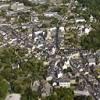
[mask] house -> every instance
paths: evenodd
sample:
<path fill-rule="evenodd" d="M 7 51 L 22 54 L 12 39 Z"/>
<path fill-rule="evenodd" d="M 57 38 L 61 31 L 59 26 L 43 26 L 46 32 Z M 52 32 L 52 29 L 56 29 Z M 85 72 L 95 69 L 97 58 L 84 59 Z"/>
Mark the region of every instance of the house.
<path fill-rule="evenodd" d="M 17 42 L 17 38 L 13 39 L 12 39 L 8 42 L 9 44 L 16 43 Z"/>
<path fill-rule="evenodd" d="M 39 18 L 37 17 L 33 17 L 35 18 L 31 17 L 31 21 L 34 22 L 38 23 L 39 22 Z"/>
<path fill-rule="evenodd" d="M 48 0 L 27 0 L 29 1 L 36 4 L 43 4 L 47 3 Z"/>
<path fill-rule="evenodd" d="M 68 68 L 69 66 L 70 68 L 70 64 L 69 60 L 67 61 L 65 61 L 63 67 L 62 66 L 63 70 Z"/>
<path fill-rule="evenodd" d="M 71 86 L 70 82 L 59 82 L 59 86 L 62 87 L 70 88 L 70 84 Z"/>
<path fill-rule="evenodd" d="M 83 18 L 76 18 L 75 21 L 77 23 L 83 23 L 87 21 Z"/>
<path fill-rule="evenodd" d="M 60 71 L 57 76 L 59 77 L 57 78 L 62 78 L 63 77 L 63 73 Z"/>
<path fill-rule="evenodd" d="M 5 100 L 21 100 L 21 96 L 22 95 L 13 93 L 8 95 L 7 96 Z"/>
<path fill-rule="evenodd" d="M 16 18 L 12 16 L 10 19 L 10 23 L 13 24 L 16 20 Z"/>
<path fill-rule="evenodd" d="M 56 52 L 56 48 L 54 46 L 52 49 L 52 52 L 51 52 L 53 56 Z"/>
<path fill-rule="evenodd" d="M 10 4 L 2 4 L 1 2 L 0 6 L 0 10 L 4 10 L 9 8 L 10 6 Z"/>
<path fill-rule="evenodd" d="M 48 0 L 51 2 L 49 3 L 56 4 L 61 4 L 62 2 L 62 0 Z"/>
<path fill-rule="evenodd" d="M 83 68 L 80 68 L 79 72 L 83 72 L 84 71 Z"/>
<path fill-rule="evenodd" d="M 63 77 L 58 79 L 56 82 L 58 83 L 59 87 L 71 88 L 69 87 L 71 86 L 70 79 L 68 77 L 63 75 Z"/>
<path fill-rule="evenodd" d="M 52 86 L 47 82 L 44 80 L 42 80 L 41 83 L 41 96 L 44 97 L 49 96 L 52 90 Z"/>
<path fill-rule="evenodd" d="M 19 69 L 20 68 L 19 64 L 12 64 L 12 69 Z"/>
<path fill-rule="evenodd" d="M 62 26 L 58 29 L 62 32 L 65 32 L 65 28 Z"/>
<path fill-rule="evenodd" d="M 97 78 L 100 79 L 100 75 L 98 75 Z"/>
<path fill-rule="evenodd" d="M 7 34 L 3 31 L 1 30 L 0 30 L 0 34 L 4 36 Z"/>
<path fill-rule="evenodd" d="M 74 85 L 75 83 L 76 85 L 76 80 L 75 79 L 71 79 L 70 82 L 70 84 Z"/>
<path fill-rule="evenodd" d="M 57 59 L 55 62 L 54 67 L 58 67 L 58 65 L 60 61 L 60 59 Z"/>
<path fill-rule="evenodd" d="M 57 83 L 55 82 L 53 82 L 52 86 L 57 86 Z"/>
<path fill-rule="evenodd" d="M 42 32 L 44 31 L 37 31 L 33 33 L 36 35 L 34 36 L 37 36 L 44 33 Z"/>
<path fill-rule="evenodd" d="M 52 32 L 55 32 L 57 28 L 55 27 L 53 27 L 49 29 L 51 33 Z"/>
<path fill-rule="evenodd" d="M 38 44 L 37 48 L 40 49 L 45 45 L 42 44 Z"/>
<path fill-rule="evenodd" d="M 49 61 L 44 61 L 43 64 L 45 66 L 49 65 Z"/>
<path fill-rule="evenodd" d="M 0 0 L 0 2 L 5 2 L 10 1 L 12 0 Z"/>
<path fill-rule="evenodd" d="M 96 50 L 96 55 L 98 62 L 96 63 L 100 64 L 100 50 L 98 50 L 97 52 Z"/>
<path fill-rule="evenodd" d="M 94 18 L 91 14 L 90 18 L 90 22 L 93 22 Z"/>
<path fill-rule="evenodd" d="M 14 17 L 17 16 L 17 12 L 13 11 L 7 11 L 6 13 L 6 17 L 7 16 L 13 17 L 14 15 Z"/>
<path fill-rule="evenodd" d="M 85 34 L 88 35 L 91 30 L 91 28 L 85 28 Z"/>
<path fill-rule="evenodd" d="M 51 33 L 48 29 L 46 40 L 49 41 L 53 40 L 52 39 Z"/>
<path fill-rule="evenodd" d="M 38 91 L 40 84 L 39 80 L 35 80 L 37 81 L 33 81 L 35 82 L 31 84 L 32 91 Z"/>
<path fill-rule="evenodd" d="M 48 12 L 44 13 L 44 16 L 47 17 L 54 17 L 59 14 L 56 13 L 58 12 Z"/>
<path fill-rule="evenodd" d="M 88 75 L 89 73 L 90 72 L 85 72 L 84 75 Z"/>
<path fill-rule="evenodd" d="M 15 11 L 24 10 L 25 7 L 23 3 L 15 2 L 17 3 L 13 3 L 11 6 L 11 9 Z"/>
<path fill-rule="evenodd" d="M 89 96 L 91 94 L 86 90 L 81 91 L 79 90 L 75 90 L 74 92 L 75 96 Z"/>
<path fill-rule="evenodd" d="M 88 61 L 89 66 L 95 65 L 94 66 L 96 65 L 96 61 L 95 58 L 89 58 Z"/>
<path fill-rule="evenodd" d="M 0 17 L 0 23 L 2 23 L 6 22 L 6 18 L 2 17 Z"/>
<path fill-rule="evenodd" d="M 72 57 L 70 58 L 78 59 L 80 57 L 80 53 L 79 52 L 72 54 Z"/>
<path fill-rule="evenodd" d="M 48 76 L 47 78 L 46 76 L 46 81 L 51 81 L 53 78 L 53 76 Z"/>

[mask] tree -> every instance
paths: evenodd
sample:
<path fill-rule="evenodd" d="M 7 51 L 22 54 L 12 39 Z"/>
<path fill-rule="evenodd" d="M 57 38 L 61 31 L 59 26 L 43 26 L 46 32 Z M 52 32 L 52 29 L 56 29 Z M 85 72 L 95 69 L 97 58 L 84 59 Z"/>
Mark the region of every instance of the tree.
<path fill-rule="evenodd" d="M 76 47 L 78 46 L 79 42 L 78 38 L 77 33 L 72 30 L 71 29 L 69 33 L 68 31 L 65 35 L 65 39 L 64 37 L 65 42 L 65 46 L 69 46 L 70 45 Z"/>
<path fill-rule="evenodd" d="M 72 89 L 70 88 L 59 88 L 55 89 L 53 93 L 45 99 L 42 100 L 74 100 L 74 93 Z"/>
<path fill-rule="evenodd" d="M 92 100 L 92 97 L 90 96 L 77 96 L 73 99 L 76 100 Z"/>
<path fill-rule="evenodd" d="M 74 93 L 72 89 L 70 88 L 59 88 L 61 89 L 57 89 L 55 90 L 57 94 L 58 98 L 58 100 L 73 100 L 74 96 Z"/>
<path fill-rule="evenodd" d="M 93 1 L 89 0 L 83 0 L 85 1 L 81 0 L 78 0 L 79 3 L 84 7 L 86 7 L 90 9 L 88 10 L 96 19 L 100 21 L 100 17 L 99 17 L 100 15 L 99 10 L 100 10 L 100 6 L 99 3 L 100 5 L 100 0 L 91 0 Z"/>
<path fill-rule="evenodd" d="M 32 91 L 30 87 L 27 87 L 24 93 L 23 95 L 22 93 L 22 97 L 21 100 L 38 100 L 38 93 L 34 91 Z"/>
<path fill-rule="evenodd" d="M 4 100 L 8 92 L 9 85 L 8 85 L 7 81 L 0 76 L 0 100 Z"/>
<path fill-rule="evenodd" d="M 39 80 L 43 79 L 43 76 L 45 72 L 45 66 L 43 64 L 42 60 L 38 60 L 38 59 L 33 56 L 35 55 L 31 55 L 31 57 L 26 57 L 25 54 L 28 54 L 27 49 L 23 49 L 19 47 L 8 47 L 0 49 L 0 75 L 6 80 L 10 83 L 11 92 L 19 93 L 25 96 L 26 94 L 27 98 L 29 98 L 33 98 L 33 95 L 30 95 L 33 94 L 33 92 L 30 87 L 32 82 L 33 83 L 35 80 Z M 30 93 L 29 97 L 28 96 L 28 93 L 29 95 Z M 25 60 L 26 58 L 27 60 L 27 61 Z M 35 96 L 35 93 L 34 94 Z"/>
<path fill-rule="evenodd" d="M 81 46 L 85 49 L 89 49 L 87 50 L 93 49 L 91 50 L 96 50 L 100 48 L 100 36 L 99 32 L 96 31 L 98 30 L 91 32 L 89 35 L 81 37 Z"/>

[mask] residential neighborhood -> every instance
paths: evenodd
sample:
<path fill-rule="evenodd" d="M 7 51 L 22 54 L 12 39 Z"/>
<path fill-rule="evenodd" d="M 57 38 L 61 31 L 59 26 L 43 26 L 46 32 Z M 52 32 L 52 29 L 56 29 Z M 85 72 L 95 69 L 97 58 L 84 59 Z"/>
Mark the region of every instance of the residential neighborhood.
<path fill-rule="evenodd" d="M 73 99 L 65 99 L 63 95 L 60 99 L 54 99 L 55 100 L 100 100 L 100 43 L 99 39 L 100 35 L 98 35 L 98 41 L 95 37 L 96 35 L 91 33 L 96 32 L 100 34 L 99 26 L 100 26 L 98 17 L 94 16 L 90 11 L 89 13 L 89 8 L 83 6 L 78 2 L 82 0 L 0 0 L 0 88 L 2 89 L 4 83 L 6 89 L 4 89 L 6 95 L 2 96 L 4 95 L 0 89 L 0 100 L 52 100 L 53 97 L 49 98 L 49 96 L 53 96 L 56 98 L 56 96 L 60 96 L 59 91 L 67 91 L 61 89 L 68 89 L 73 91 L 72 95 Z M 91 99 L 87 99 L 88 96 Z M 94 26 L 99 25 L 96 27 Z M 65 95 L 68 93 L 66 92 Z"/>

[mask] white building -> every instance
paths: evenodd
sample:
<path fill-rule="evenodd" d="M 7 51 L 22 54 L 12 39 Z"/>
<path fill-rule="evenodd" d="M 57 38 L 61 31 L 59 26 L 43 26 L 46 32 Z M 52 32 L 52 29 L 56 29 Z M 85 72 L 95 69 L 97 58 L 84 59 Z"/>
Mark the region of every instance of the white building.
<path fill-rule="evenodd" d="M 51 52 L 53 56 L 56 52 L 56 48 L 54 46 L 52 49 L 52 52 Z"/>
<path fill-rule="evenodd" d="M 57 83 L 55 82 L 53 82 L 52 86 L 57 86 Z"/>
<path fill-rule="evenodd" d="M 96 63 L 95 58 L 89 58 L 88 60 L 89 66 L 90 66 L 94 65 L 95 67 Z"/>
<path fill-rule="evenodd" d="M 74 21 L 77 23 L 82 23 L 87 21 L 83 18 L 78 18 Z"/>
<path fill-rule="evenodd" d="M 91 94 L 86 90 L 82 91 L 78 90 L 75 90 L 74 93 L 76 96 L 89 96 Z"/>
<path fill-rule="evenodd" d="M 84 71 L 82 67 L 79 71 L 79 72 L 83 72 Z"/>
<path fill-rule="evenodd" d="M 54 17 L 59 14 L 56 13 L 58 12 L 48 12 L 44 13 L 44 16 L 47 17 Z"/>
<path fill-rule="evenodd" d="M 21 100 L 21 96 L 22 95 L 18 94 L 12 93 L 14 94 L 9 94 L 6 98 L 5 100 Z"/>
<path fill-rule="evenodd" d="M 5 2 L 10 1 L 12 0 L 0 0 L 0 1 Z"/>
<path fill-rule="evenodd" d="M 47 3 L 48 0 L 27 0 L 33 3 L 39 4 L 43 4 Z"/>
<path fill-rule="evenodd" d="M 37 36 L 44 33 L 42 32 L 44 31 L 37 31 L 33 33 Z"/>
<path fill-rule="evenodd" d="M 67 62 L 65 60 L 63 67 L 62 66 L 63 70 L 68 68 L 70 65 L 69 59 Z"/>
<path fill-rule="evenodd" d="M 64 87 L 69 88 L 71 84 L 69 83 L 71 82 L 59 82 L 59 86 L 62 87 Z"/>
<path fill-rule="evenodd" d="M 63 77 L 63 73 L 61 72 L 58 73 L 58 78 L 62 78 Z"/>
<path fill-rule="evenodd" d="M 10 6 L 10 4 L 1 4 L 0 6 L 0 10 L 3 9 L 8 9 Z"/>
<path fill-rule="evenodd" d="M 91 14 L 90 18 L 90 22 L 93 22 L 94 18 Z"/>
<path fill-rule="evenodd" d="M 48 76 L 47 78 L 46 76 L 46 81 L 50 81 L 54 78 L 52 76 Z"/>
<path fill-rule="evenodd" d="M 62 0 L 48 0 L 51 2 L 49 3 L 57 4 L 61 4 L 62 2 Z"/>
<path fill-rule="evenodd" d="M 24 10 L 25 7 L 23 3 L 15 2 L 17 3 L 13 3 L 11 6 L 11 9 L 15 11 Z"/>

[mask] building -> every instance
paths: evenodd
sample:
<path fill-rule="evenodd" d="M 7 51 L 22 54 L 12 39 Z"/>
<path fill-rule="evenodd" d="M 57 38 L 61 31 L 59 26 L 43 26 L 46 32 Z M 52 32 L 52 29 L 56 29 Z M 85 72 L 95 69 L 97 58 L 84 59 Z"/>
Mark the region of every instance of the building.
<path fill-rule="evenodd" d="M 59 86 L 62 87 L 70 88 L 70 82 L 59 82 Z"/>
<path fill-rule="evenodd" d="M 15 11 L 24 10 L 25 7 L 23 3 L 15 2 L 17 3 L 13 3 L 11 6 L 11 9 Z"/>
<path fill-rule="evenodd" d="M 50 3 L 55 4 L 61 4 L 62 2 L 62 0 L 49 0 Z"/>
<path fill-rule="evenodd" d="M 83 18 L 76 18 L 75 21 L 77 23 L 83 23 L 87 21 Z"/>
<path fill-rule="evenodd" d="M 10 6 L 10 4 L 2 4 L 1 2 L 0 6 L 0 10 L 5 10 L 9 8 Z"/>
<path fill-rule="evenodd" d="M 47 12 L 43 14 L 45 15 L 43 16 L 48 17 L 55 17 L 57 14 L 57 12 Z"/>
<path fill-rule="evenodd" d="M 21 95 L 19 94 L 11 93 L 13 94 L 9 94 L 6 98 L 5 100 L 21 100 Z"/>
<path fill-rule="evenodd" d="M 7 2 L 12 0 L 0 0 L 0 2 Z"/>
<path fill-rule="evenodd" d="M 54 78 L 52 76 L 48 76 L 47 78 L 46 76 L 46 81 L 50 81 Z"/>
<path fill-rule="evenodd" d="M 63 77 L 57 80 L 56 82 L 58 83 L 59 87 L 71 88 L 70 87 L 71 85 L 70 80 L 67 76 L 63 76 Z"/>
<path fill-rule="evenodd" d="M 43 4 L 47 3 L 48 0 L 29 0 L 30 2 L 38 4 Z"/>
<path fill-rule="evenodd" d="M 35 82 L 31 84 L 32 91 L 38 91 L 40 84 L 39 80 L 35 80 L 37 81 L 33 81 Z"/>
<path fill-rule="evenodd" d="M 52 90 L 52 87 L 49 83 L 44 80 L 42 80 L 41 83 L 42 88 L 41 89 L 41 96 L 44 97 L 49 96 Z"/>
<path fill-rule="evenodd" d="M 86 90 L 82 91 L 78 90 L 75 90 L 74 93 L 76 96 L 89 96 L 91 94 Z"/>
<path fill-rule="evenodd" d="M 95 58 L 89 58 L 88 60 L 89 66 L 90 66 L 94 65 L 95 67 L 96 63 Z"/>

